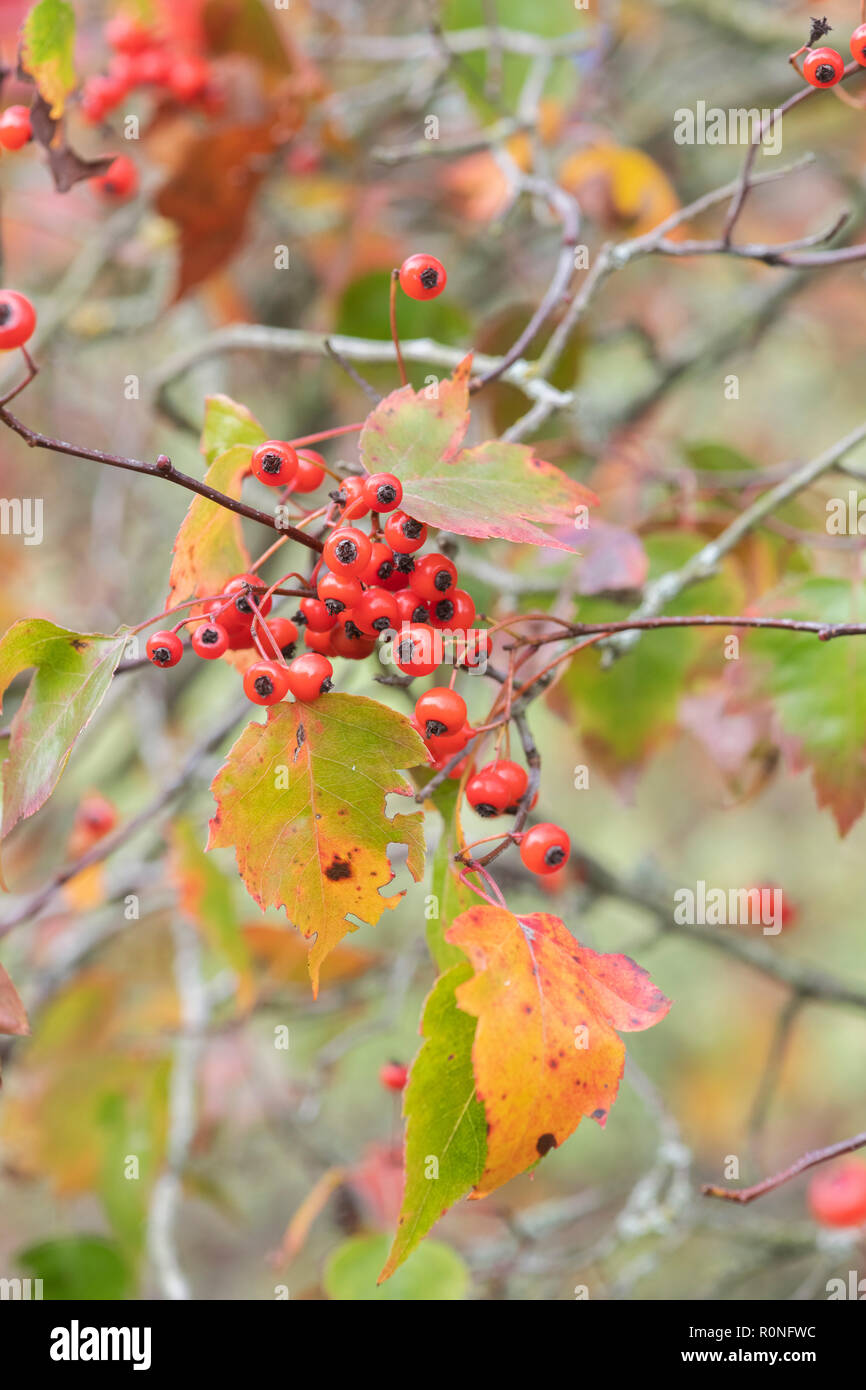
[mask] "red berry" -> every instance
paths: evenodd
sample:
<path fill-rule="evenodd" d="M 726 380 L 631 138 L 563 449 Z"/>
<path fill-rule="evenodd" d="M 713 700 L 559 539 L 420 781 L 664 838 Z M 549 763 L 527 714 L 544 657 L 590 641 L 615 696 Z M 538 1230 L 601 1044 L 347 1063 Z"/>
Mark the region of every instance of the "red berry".
<path fill-rule="evenodd" d="M 436 297 L 444 290 L 447 280 L 447 274 L 443 265 L 437 258 L 424 253 L 417 253 L 404 260 L 399 272 L 399 283 L 406 294 L 413 299 L 426 300 Z"/>
<path fill-rule="evenodd" d="M 509 804 L 509 795 L 507 785 L 487 768 L 476 773 L 467 783 L 466 793 L 469 803 L 481 817 L 489 818 L 502 814 Z"/>
<path fill-rule="evenodd" d="M 255 573 L 246 573 L 234 577 L 225 587 L 224 596 L 232 601 L 227 608 L 220 610 L 218 620 L 233 634 L 249 632 L 253 619 L 256 615 L 250 599 L 249 589 L 261 591 L 265 588 L 261 579 Z M 265 598 L 263 592 L 251 595 L 262 617 L 266 617 L 272 606 L 272 597 Z"/>
<path fill-rule="evenodd" d="M 372 511 L 385 512 L 390 512 L 399 507 L 402 500 L 403 490 L 401 482 L 394 474 L 386 473 L 380 473 L 369 476 L 364 482 L 363 493 L 364 500 Z"/>
<path fill-rule="evenodd" d="M 844 72 L 844 61 L 839 53 L 829 47 L 822 47 L 811 50 L 804 61 L 803 69 L 806 80 L 814 87 L 825 88 L 832 86 L 839 82 Z"/>
<path fill-rule="evenodd" d="M 258 446 L 254 451 L 251 458 L 251 469 L 254 476 L 267 486 L 276 487 L 283 487 L 290 484 L 297 471 L 298 457 L 291 445 L 282 441 L 270 440 Z"/>
<path fill-rule="evenodd" d="M 382 542 L 373 542 L 371 557 L 361 577 L 363 584 L 370 586 L 380 586 L 390 579 L 394 572 L 394 567 L 391 549 Z"/>
<path fill-rule="evenodd" d="M 394 551 L 401 555 L 408 555 L 422 548 L 427 538 L 427 526 L 402 511 L 395 511 L 389 515 L 384 528 L 384 538 Z"/>
<path fill-rule="evenodd" d="M 369 563 L 372 553 L 372 543 L 369 537 L 355 526 L 341 526 L 330 535 L 323 545 L 323 561 L 332 573 L 342 576 L 347 575 L 360 577 Z"/>
<path fill-rule="evenodd" d="M 304 643 L 307 648 L 324 656 L 330 656 L 335 654 L 333 647 L 333 631 L 322 632 L 306 628 L 304 636 Z M 335 619 L 335 623 L 339 620 Z"/>
<path fill-rule="evenodd" d="M 861 24 L 853 31 L 850 42 L 850 48 L 853 58 L 861 65 L 866 66 L 866 24 Z"/>
<path fill-rule="evenodd" d="M 522 797 L 526 791 L 528 784 L 528 775 L 525 769 L 515 762 L 505 759 L 499 759 L 488 765 L 483 771 L 497 777 L 506 787 L 508 794 L 507 809 L 511 810 Z"/>
<path fill-rule="evenodd" d="M 280 662 L 268 659 L 257 662 L 251 665 L 244 674 L 243 683 L 244 692 L 253 703 L 265 706 L 269 706 L 281 701 L 290 688 L 289 683 L 288 668 Z"/>
<path fill-rule="evenodd" d="M 367 513 L 370 509 L 365 497 L 364 488 L 366 479 L 358 476 L 352 476 L 342 481 L 338 491 L 334 494 L 343 508 L 343 520 L 358 519 Z"/>
<path fill-rule="evenodd" d="M 102 838 L 112 830 L 117 822 L 117 812 L 114 804 L 100 794 L 94 793 L 83 797 L 76 814 L 76 824 L 86 831 L 91 839 L 96 840 Z"/>
<path fill-rule="evenodd" d="M 449 594 L 456 584 L 457 570 L 452 561 L 445 556 L 437 553 L 432 553 L 423 556 L 416 561 L 416 567 L 410 579 L 410 586 L 414 592 L 426 600 L 437 601 Z"/>
<path fill-rule="evenodd" d="M 376 587 L 366 589 L 361 599 L 351 610 L 352 619 L 366 636 L 375 636 L 389 629 L 396 629 L 399 624 L 397 598 L 386 590 Z"/>
<path fill-rule="evenodd" d="M 114 159 L 106 172 L 102 175 L 88 180 L 95 191 L 109 198 L 121 200 L 134 196 L 138 189 L 139 179 L 137 167 L 132 159 L 126 155 L 119 155 Z"/>
<path fill-rule="evenodd" d="M 429 609 L 412 589 L 407 588 L 395 594 L 398 610 L 398 615 L 401 622 L 429 624 Z"/>
<path fill-rule="evenodd" d="M 316 632 L 327 632 L 335 626 L 337 621 L 337 614 L 331 614 L 321 598 L 303 598 L 300 603 L 299 608 L 309 630 Z"/>
<path fill-rule="evenodd" d="M 365 636 L 352 617 L 352 612 L 347 611 L 338 618 L 337 625 L 330 635 L 332 654 L 351 660 L 363 660 L 376 649 L 376 639 Z"/>
<path fill-rule="evenodd" d="M 12 349 L 22 346 L 31 336 L 36 326 L 36 315 L 32 303 L 24 296 L 14 290 L 0 290 L 0 350 Z"/>
<path fill-rule="evenodd" d="M 536 874 L 543 875 L 554 873 L 566 863 L 570 853 L 570 840 L 566 832 L 560 827 L 551 823 L 539 823 L 524 834 L 520 843 L 520 852 L 521 858 L 526 867 Z"/>
<path fill-rule="evenodd" d="M 415 716 L 420 726 L 425 730 L 424 737 L 428 738 L 457 733 L 465 723 L 467 711 L 465 700 L 458 692 L 447 687 L 434 687 L 418 697 L 415 706 Z"/>
<path fill-rule="evenodd" d="M 431 612 L 430 622 L 436 628 L 462 632 L 473 623 L 475 616 L 475 605 L 471 597 L 466 591 L 459 589 L 449 589 L 445 595 L 430 604 Z"/>
<path fill-rule="evenodd" d="M 298 463 L 298 468 L 289 490 L 295 493 L 307 493 L 315 491 L 320 485 L 325 475 L 325 461 L 322 455 L 311 449 L 302 448 L 296 451 Z"/>
<path fill-rule="evenodd" d="M 171 61 L 167 53 L 158 47 L 149 47 L 142 50 L 136 57 L 138 81 L 142 85 L 162 85 L 167 81 Z"/>
<path fill-rule="evenodd" d="M 363 592 L 360 580 L 351 575 L 335 574 L 327 571 L 317 580 L 317 594 L 331 614 L 336 615 L 355 606 L 360 601 Z"/>
<path fill-rule="evenodd" d="M 130 54 L 142 52 L 151 42 L 150 32 L 144 25 L 126 15 L 118 15 L 108 21 L 105 28 L 105 36 L 109 45 L 118 52 Z"/>
<path fill-rule="evenodd" d="M 168 85 L 173 95 L 181 102 L 191 102 L 203 93 L 208 83 L 210 72 L 208 64 L 202 59 L 194 55 L 184 55 L 173 59 L 168 71 Z"/>
<path fill-rule="evenodd" d="M 123 98 L 128 86 L 115 75 L 100 75 L 89 78 L 84 87 L 81 100 L 82 115 L 90 122 L 96 124 L 102 121 L 108 112 L 116 107 Z"/>
<path fill-rule="evenodd" d="M 464 748 L 470 738 L 474 736 L 475 731 L 470 725 L 465 724 L 453 734 L 427 736 L 425 730 L 416 724 L 418 730 L 428 747 L 432 755 L 436 758 L 449 757 Z"/>
<path fill-rule="evenodd" d="M 177 633 L 167 630 L 160 630 L 151 635 L 146 644 L 146 653 L 150 661 L 154 664 L 161 667 L 172 667 L 180 661 L 183 653 L 183 648 L 181 640 Z"/>
<path fill-rule="evenodd" d="M 809 1206 L 814 1219 L 823 1225 L 834 1227 L 856 1227 L 866 1223 L 866 1164 L 855 1158 L 848 1158 L 832 1169 L 820 1172 L 814 1176 L 809 1186 L 808 1197 Z"/>
<path fill-rule="evenodd" d="M 441 663 L 438 655 L 436 638 L 432 628 L 424 624 L 406 624 L 401 629 L 394 643 L 395 662 L 398 668 L 406 674 L 414 676 L 425 676 L 431 674 Z"/>
<path fill-rule="evenodd" d="M 398 1092 L 403 1090 L 407 1082 L 409 1071 L 407 1066 L 395 1061 L 390 1061 L 382 1066 L 379 1073 L 380 1082 L 384 1088 Z"/>
<path fill-rule="evenodd" d="M 288 687 L 296 699 L 307 702 L 313 701 L 332 688 L 333 667 L 327 658 L 317 652 L 309 652 L 296 658 L 288 667 Z"/>
<path fill-rule="evenodd" d="M 294 622 L 284 617 L 276 617 L 266 622 L 270 638 L 264 633 L 260 634 L 262 642 L 265 647 L 271 647 L 275 644 L 285 658 L 290 659 L 294 654 L 295 645 L 298 639 L 298 628 Z"/>
<path fill-rule="evenodd" d="M 30 111 L 25 105 L 13 105 L 5 109 L 0 117 L 0 146 L 10 151 L 19 149 L 32 138 L 32 131 Z"/>
<path fill-rule="evenodd" d="M 197 626 L 192 635 L 191 642 L 192 649 L 201 657 L 207 659 L 215 659 L 221 657 L 229 647 L 230 634 L 223 624 L 211 621 L 207 621 Z"/>

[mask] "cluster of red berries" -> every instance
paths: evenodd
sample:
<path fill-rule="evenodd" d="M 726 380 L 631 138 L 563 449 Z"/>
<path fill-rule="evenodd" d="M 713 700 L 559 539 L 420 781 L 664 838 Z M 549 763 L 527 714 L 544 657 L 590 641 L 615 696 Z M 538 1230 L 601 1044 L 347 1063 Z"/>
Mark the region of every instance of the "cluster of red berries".
<path fill-rule="evenodd" d="M 106 38 L 114 52 L 107 73 L 93 76 L 85 84 L 81 99 L 81 112 L 88 121 L 98 125 L 131 91 L 141 87 L 152 87 L 165 90 L 182 103 L 212 100 L 212 72 L 207 61 L 198 55 L 178 48 L 161 38 L 154 29 L 122 14 L 111 20 L 106 27 Z"/>
<path fill-rule="evenodd" d="M 0 115 L 0 147 L 8 151 L 17 151 L 32 139 L 32 128 L 30 111 L 28 107 L 21 105 L 10 105 Z"/>
<path fill-rule="evenodd" d="M 845 62 L 842 56 L 828 45 L 810 49 L 803 65 L 803 72 L 807 81 L 814 87 L 825 88 L 833 86 L 840 81 L 844 73 Z M 866 24 L 861 24 L 854 31 L 850 40 L 850 51 L 855 61 L 866 68 Z M 820 28 L 822 33 L 829 32 L 830 26 L 822 21 Z"/>
<path fill-rule="evenodd" d="M 515 814 L 528 789 L 528 776 L 526 770 L 518 764 L 507 759 L 497 759 L 478 770 L 469 780 L 466 787 L 466 798 L 477 814 L 485 818 L 494 818 L 504 813 Z M 552 823 L 540 823 L 519 837 L 520 856 L 525 866 L 536 874 L 545 876 L 556 872 L 565 866 L 570 854 L 570 839 L 564 829 Z M 530 811 L 535 805 L 538 798 L 536 793 L 529 805 Z"/>
<path fill-rule="evenodd" d="M 36 315 L 33 305 L 27 297 L 13 290 L 4 289 L 0 291 L 0 350 L 8 350 L 23 347 L 32 335 L 36 325 Z"/>
<path fill-rule="evenodd" d="M 311 652 L 294 657 L 299 630 L 293 621 L 284 617 L 267 618 L 273 604 L 257 576 L 251 573 L 236 576 L 227 585 L 222 595 L 212 604 L 210 613 L 182 620 L 175 628 L 159 630 L 151 635 L 146 644 L 146 653 L 151 663 L 164 668 L 173 667 L 181 660 L 184 648 L 178 631 L 187 623 L 195 623 L 190 645 L 196 654 L 206 660 L 216 660 L 231 650 L 257 647 L 262 659 L 249 666 L 243 677 L 244 692 L 252 702 L 264 706 L 276 704 L 289 694 L 308 703 L 331 689 L 332 665 L 324 656 Z"/>

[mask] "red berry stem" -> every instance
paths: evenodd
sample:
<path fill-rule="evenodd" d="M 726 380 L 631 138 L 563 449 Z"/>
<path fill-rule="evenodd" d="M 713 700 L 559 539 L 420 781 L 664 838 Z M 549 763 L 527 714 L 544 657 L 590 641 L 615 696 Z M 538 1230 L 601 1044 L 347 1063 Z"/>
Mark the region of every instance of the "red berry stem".
<path fill-rule="evenodd" d="M 27 374 L 21 382 L 9 391 L 0 400 L 0 408 L 4 407 L 26 388 L 38 373 L 39 369 L 25 345 L 22 344 L 19 349 L 24 357 L 27 365 Z"/>
<path fill-rule="evenodd" d="M 359 432 L 364 428 L 366 421 L 360 422 L 334 428 L 286 441 L 294 448 L 355 432 Z M 342 477 L 321 465 L 320 466 L 340 483 L 344 481 Z"/>
<path fill-rule="evenodd" d="M 400 273 L 398 269 L 393 269 L 391 275 L 389 302 L 389 310 L 390 330 L 395 349 L 396 357 L 401 384 L 404 386 L 408 384 L 408 379 L 399 339 L 396 318 L 396 309 L 397 291 Z"/>
<path fill-rule="evenodd" d="M 719 1198 L 744 1204 L 748 1203 L 764 1195 L 811 1168 L 866 1146 L 866 1131 L 820 1150 L 810 1151 L 803 1155 L 787 1168 L 749 1187 L 738 1190 L 705 1183 L 701 1189 L 702 1195 Z"/>

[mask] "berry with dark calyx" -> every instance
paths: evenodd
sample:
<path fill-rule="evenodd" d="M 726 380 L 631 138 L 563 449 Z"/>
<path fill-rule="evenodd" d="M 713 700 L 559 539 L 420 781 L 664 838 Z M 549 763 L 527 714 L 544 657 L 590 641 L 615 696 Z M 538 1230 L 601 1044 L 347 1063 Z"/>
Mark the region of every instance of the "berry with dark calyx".
<path fill-rule="evenodd" d="M 437 649 L 437 641 L 432 628 L 424 624 L 406 624 L 400 630 L 394 642 L 394 656 L 397 667 L 406 674 L 414 676 L 425 676 L 431 674 L 441 663 Z"/>
<path fill-rule="evenodd" d="M 425 600 L 435 601 L 449 594 L 456 584 L 457 570 L 453 562 L 444 555 L 433 553 L 420 557 L 416 562 L 415 570 L 410 580 L 411 589 Z"/>
<path fill-rule="evenodd" d="M 3 289 L 0 293 L 0 350 L 14 349 L 21 346 L 29 340 L 36 326 L 36 315 L 33 306 L 27 297 L 13 290 Z"/>
<path fill-rule="evenodd" d="M 510 812 L 516 811 L 516 806 L 526 791 L 528 784 L 528 775 L 525 769 L 517 763 L 506 759 L 499 759 L 485 766 L 481 771 L 497 777 L 504 785 L 508 793 L 508 801 L 506 809 Z"/>
<path fill-rule="evenodd" d="M 344 517 L 350 514 L 352 519 L 357 519 L 364 515 L 370 510 L 366 500 L 364 492 L 365 478 L 357 476 L 352 476 L 342 481 L 339 488 L 329 494 L 332 499 L 342 507 Z"/>
<path fill-rule="evenodd" d="M 866 24 L 861 24 L 853 31 L 850 42 L 850 50 L 855 61 L 862 66 L 866 66 Z"/>
<path fill-rule="evenodd" d="M 297 472 L 298 464 L 298 455 L 291 445 L 282 441 L 271 440 L 263 443 L 254 450 L 251 459 L 251 467 L 253 475 L 266 485 L 273 487 L 283 487 L 289 485 Z"/>
<path fill-rule="evenodd" d="M 95 841 L 110 833 L 117 823 L 117 810 L 113 803 L 99 793 L 91 793 L 83 798 L 77 810 L 75 819 L 76 827 L 86 832 L 89 839 Z"/>
<path fill-rule="evenodd" d="M 443 629 L 449 629 L 456 628 L 455 614 L 457 610 L 453 598 L 445 597 L 432 602 L 430 606 L 430 623 L 434 628 Z"/>
<path fill-rule="evenodd" d="M 409 584 L 411 575 L 414 573 L 415 565 L 415 560 L 412 554 L 394 551 L 393 554 L 393 562 L 395 575 L 405 576 L 407 585 Z"/>
<path fill-rule="evenodd" d="M 133 197 L 138 190 L 139 180 L 138 170 L 133 160 L 128 155 L 119 155 L 112 162 L 108 169 L 103 175 L 92 178 L 89 182 L 95 191 L 111 199 L 122 200 Z"/>
<path fill-rule="evenodd" d="M 151 635 L 146 644 L 146 654 L 151 662 L 160 667 L 167 668 L 176 665 L 181 659 L 183 652 L 182 642 L 178 634 L 169 630 L 160 630 Z"/>
<path fill-rule="evenodd" d="M 295 655 L 295 645 L 298 639 L 298 628 L 294 622 L 284 617 L 276 617 L 268 621 L 267 626 L 270 635 L 270 639 L 262 632 L 261 637 L 264 646 L 270 646 L 273 642 L 280 651 L 284 658 L 289 659 Z"/>
<path fill-rule="evenodd" d="M 350 660 L 356 661 L 366 659 L 377 647 L 377 637 L 367 637 L 353 620 L 353 610 L 340 615 L 336 626 L 332 633 L 328 634 L 331 639 L 331 654 Z"/>
<path fill-rule="evenodd" d="M 30 111 L 25 105 L 12 105 L 5 109 L 0 116 L 0 147 L 12 151 L 20 149 L 32 139 L 32 131 Z"/>
<path fill-rule="evenodd" d="M 384 529 L 384 538 L 394 551 L 404 554 L 414 552 L 422 548 L 427 539 L 427 528 L 425 524 L 413 518 L 403 511 L 397 510 L 388 516 Z"/>
<path fill-rule="evenodd" d="M 465 700 L 458 692 L 447 687 L 434 687 L 418 697 L 415 706 L 415 717 L 419 724 L 425 731 L 425 738 L 457 733 L 465 725 L 467 710 Z"/>
<path fill-rule="evenodd" d="M 427 300 L 436 297 L 444 290 L 447 280 L 447 274 L 443 265 L 438 259 L 428 254 L 417 253 L 404 260 L 399 272 L 399 282 L 401 287 L 409 297 L 419 300 Z"/>
<path fill-rule="evenodd" d="M 525 866 L 537 875 L 547 875 L 561 868 L 567 861 L 570 854 L 570 840 L 566 832 L 560 827 L 551 823 L 541 823 L 534 826 L 522 836 L 520 843 L 520 855 Z"/>
<path fill-rule="evenodd" d="M 231 629 L 232 626 L 249 628 L 255 615 L 255 610 L 250 600 L 249 589 L 258 590 L 259 594 L 253 593 L 252 597 L 262 617 L 266 617 L 272 607 L 272 597 L 265 598 L 263 591 L 265 587 L 259 577 L 253 573 L 237 575 L 226 585 L 224 593 L 227 598 L 231 597 L 234 602 L 220 615 L 220 621 Z"/>
<path fill-rule="evenodd" d="M 866 1165 L 862 1160 L 852 1157 L 846 1159 L 837 1166 L 820 1172 L 813 1177 L 809 1187 L 808 1196 L 809 1206 L 814 1219 L 822 1225 L 838 1228 L 853 1228 L 866 1224 Z"/>
<path fill-rule="evenodd" d="M 360 601 L 351 610 L 352 618 L 362 633 L 368 636 L 374 636 L 390 629 L 396 629 L 400 621 L 396 596 L 381 588 L 371 587 L 365 591 Z"/>
<path fill-rule="evenodd" d="M 321 598 L 314 598 L 308 597 L 301 600 L 299 607 L 301 616 L 310 630 L 317 632 L 327 632 L 335 626 L 337 621 L 337 615 L 330 612 Z"/>
<path fill-rule="evenodd" d="M 330 615 L 335 616 L 352 607 L 360 601 L 363 592 L 360 580 L 351 575 L 334 574 L 327 570 L 317 581 L 317 593 Z"/>
<path fill-rule="evenodd" d="M 229 632 L 223 625 L 212 621 L 206 621 L 195 628 L 191 638 L 191 645 L 196 654 L 205 659 L 216 659 L 222 656 L 229 648 L 230 636 Z"/>
<path fill-rule="evenodd" d="M 330 535 L 323 545 L 323 561 L 331 572 L 340 575 L 360 576 L 369 563 L 372 553 L 372 543 L 369 536 L 354 526 L 341 526 Z"/>
<path fill-rule="evenodd" d="M 401 622 L 424 623 L 429 623 L 429 609 L 412 589 L 407 588 L 396 594 L 395 599 L 398 609 L 398 615 Z"/>
<path fill-rule="evenodd" d="M 373 543 L 371 557 L 365 570 L 361 577 L 363 584 L 370 586 L 377 586 L 386 582 L 395 571 L 391 549 L 383 543 L 378 541 Z"/>
<path fill-rule="evenodd" d="M 476 614 L 476 610 L 474 601 L 468 592 L 460 588 L 456 588 L 448 591 L 447 598 L 453 606 L 451 624 L 454 630 L 463 632 L 474 624 Z"/>
<path fill-rule="evenodd" d="M 244 674 L 243 687 L 246 695 L 254 703 L 265 706 L 272 705 L 282 700 L 289 689 L 288 668 L 279 661 L 267 659 L 252 664 Z"/>
<path fill-rule="evenodd" d="M 311 449 L 301 448 L 296 451 L 298 463 L 298 468 L 290 487 L 290 491 L 294 493 L 307 493 L 315 491 L 321 484 L 325 476 L 325 461 L 321 454 Z"/>
<path fill-rule="evenodd" d="M 317 631 L 306 628 L 304 636 L 304 644 L 308 649 L 325 656 L 335 655 L 333 648 L 333 631 Z"/>
<path fill-rule="evenodd" d="M 409 1070 L 406 1065 L 393 1060 L 386 1063 L 380 1068 L 379 1077 L 381 1085 L 386 1089 L 397 1092 L 403 1091 L 408 1078 Z"/>
<path fill-rule="evenodd" d="M 483 769 L 475 774 L 468 782 L 466 788 L 467 799 L 477 814 L 485 818 L 490 818 L 503 814 L 509 802 L 508 790 L 504 782 L 492 775 L 489 769 Z"/>
<path fill-rule="evenodd" d="M 838 83 L 844 72 L 844 61 L 839 53 L 828 47 L 821 47 L 810 51 L 804 61 L 803 70 L 806 79 L 813 87 L 824 88 L 830 87 Z"/>
<path fill-rule="evenodd" d="M 427 735 L 426 730 L 415 724 L 431 753 L 437 759 L 450 756 L 464 748 L 475 732 L 471 725 L 465 724 L 455 733 L 447 733 L 443 735 Z"/>
<path fill-rule="evenodd" d="M 363 491 L 364 500 L 372 511 L 385 512 L 390 512 L 399 507 L 402 500 L 403 490 L 401 482 L 395 475 L 387 473 L 380 473 L 369 476 L 365 481 Z"/>
<path fill-rule="evenodd" d="M 315 652 L 309 652 L 296 658 L 287 669 L 287 681 L 289 689 L 296 699 L 307 702 L 313 701 L 332 688 L 333 667 L 327 657 Z"/>

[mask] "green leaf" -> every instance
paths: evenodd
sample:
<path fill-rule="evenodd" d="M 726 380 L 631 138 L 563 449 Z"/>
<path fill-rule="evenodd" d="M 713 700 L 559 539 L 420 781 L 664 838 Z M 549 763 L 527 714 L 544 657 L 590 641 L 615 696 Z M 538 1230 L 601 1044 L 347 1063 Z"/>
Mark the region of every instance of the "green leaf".
<path fill-rule="evenodd" d="M 462 307 L 447 292 L 431 301 L 418 301 L 401 294 L 398 300 L 398 326 L 401 339 L 424 338 L 455 346 L 467 340 L 471 333 L 471 321 Z M 357 277 L 347 288 L 340 301 L 336 333 L 381 340 L 390 338 L 390 324 L 386 275 L 380 270 Z M 381 369 L 381 379 L 387 383 L 383 389 L 388 390 L 393 383 L 393 364 L 387 363 Z M 415 371 L 423 371 L 423 364 L 415 364 Z M 368 373 L 372 370 L 368 364 L 363 369 Z M 407 364 L 407 369 L 412 370 L 412 364 Z"/>
<path fill-rule="evenodd" d="M 243 445 L 251 449 L 268 439 L 265 431 L 249 410 L 243 405 L 222 394 L 215 394 L 206 398 L 205 417 L 200 447 L 209 466 L 217 457 L 235 446 Z"/>
<path fill-rule="evenodd" d="M 238 740 L 211 786 L 218 808 L 211 822 L 209 848 L 234 846 L 240 873 L 251 895 L 262 909 L 282 907 L 306 938 L 317 937 L 308 961 L 315 994 L 321 962 L 346 934 L 357 929 L 355 918 L 375 925 L 385 908 L 396 906 L 402 894 L 386 898 L 380 892 L 394 877 L 387 851 L 390 842 L 408 846 L 408 868 L 417 882 L 424 868 L 423 815 L 419 812 L 387 816 L 384 804 L 389 793 L 409 795 L 412 790 L 398 771 L 426 762 L 427 753 L 407 718 L 366 697 L 331 693 L 308 705 L 300 701 L 270 707 L 266 724 L 252 722 Z"/>
<path fill-rule="evenodd" d="M 428 948 L 440 972 L 465 961 L 465 955 L 460 949 L 446 941 L 444 933 L 451 921 L 475 901 L 475 896 L 460 880 L 455 868 L 453 856 L 456 850 L 452 832 L 455 821 L 458 797 L 458 782 L 449 778 L 433 793 L 433 801 L 443 821 L 442 832 L 433 857 L 431 885 L 432 892 L 437 900 L 437 916 L 427 918 L 426 933 Z"/>
<path fill-rule="evenodd" d="M 472 1059 L 476 1020 L 456 1006 L 455 989 L 474 974 L 465 958 L 438 979 L 428 997 L 422 1019 L 424 1043 L 411 1068 L 402 1106 L 406 1117 L 405 1182 L 402 1208 L 392 1249 L 380 1278 L 384 1280 L 392 1277 L 447 1208 L 465 1196 L 482 1177 L 487 1153 L 485 1108 L 476 1098 Z"/>
<path fill-rule="evenodd" d="M 63 114 L 66 96 L 77 86 L 74 56 L 76 22 L 73 7 L 64 0 L 40 0 L 31 9 L 25 18 L 21 33 L 20 60 L 21 67 L 34 78 L 38 90 L 49 105 L 51 116 L 56 120 Z"/>
<path fill-rule="evenodd" d="M 168 1117 L 168 1089 L 172 1063 L 167 1057 L 157 1061 L 139 1077 L 139 1089 L 126 1093 L 116 1090 L 108 1093 L 98 1108 L 97 1123 L 103 1138 L 102 1161 L 99 1190 L 111 1227 L 130 1270 L 135 1270 L 143 1253 L 147 1229 L 147 1214 L 154 1184 L 164 1158 Z M 130 1158 L 137 1159 L 137 1171 L 132 1176 Z"/>
<path fill-rule="evenodd" d="M 387 471 L 396 474 L 403 484 L 403 506 L 413 516 L 429 524 L 468 536 L 483 538 L 498 537 L 512 541 L 574 550 L 576 515 L 598 500 L 590 490 L 535 455 L 531 446 L 491 441 L 466 450 L 461 447 L 469 422 L 468 389 L 472 358 L 466 357 L 452 377 L 437 384 L 434 393 L 426 388 L 416 393 L 409 385 L 387 396 L 369 415 L 360 438 L 361 459 L 369 472 Z M 560 527 L 560 532 L 551 535 L 534 522 Z"/>
<path fill-rule="evenodd" d="M 220 593 L 228 579 L 249 569 L 250 555 L 244 542 L 241 517 L 227 508 L 197 494 L 191 502 L 174 543 L 167 608 L 195 595 L 204 596 Z M 217 455 L 207 471 L 204 481 L 210 486 L 237 500 L 241 495 L 243 479 L 249 472 L 251 452 L 250 445 L 237 444 Z"/>
<path fill-rule="evenodd" d="M 42 619 L 24 619 L 13 624 L 0 641 L 0 699 L 15 676 L 35 666 L 36 670 L 12 722 L 8 756 L 2 766 L 3 804 L 0 838 L 5 838 L 20 820 L 33 815 L 47 800 L 60 777 L 76 741 L 102 702 L 127 642 L 126 629 L 112 635 L 73 632 Z"/>
<path fill-rule="evenodd" d="M 208 945 L 223 966 L 227 966 L 237 979 L 239 1004 L 243 1008 L 251 1007 L 255 994 L 251 958 L 235 903 L 234 883 L 200 845 L 200 830 L 184 819 L 174 826 L 172 834 L 175 850 L 175 865 L 181 888 L 181 907 L 191 921 L 201 932 Z"/>
<path fill-rule="evenodd" d="M 15 1257 L 16 1262 L 33 1277 L 44 1280 L 43 1297 L 48 1300 L 75 1301 L 115 1301 L 127 1298 L 132 1292 L 131 1273 L 118 1246 L 113 1242 L 98 1236 L 79 1235 L 55 1239 L 32 1245 L 18 1252 Z"/>
<path fill-rule="evenodd" d="M 758 466 L 755 461 L 733 448 L 725 444 L 712 442 L 696 441 L 683 446 L 683 454 L 692 467 L 703 472 L 733 472 L 740 473 L 754 471 Z"/>
<path fill-rule="evenodd" d="M 383 1235 L 353 1237 L 345 1242 L 331 1255 L 324 1272 L 323 1283 L 329 1298 L 339 1301 L 461 1301 L 465 1296 L 468 1285 L 468 1270 L 459 1255 L 450 1247 L 440 1242 L 428 1241 L 413 1255 L 412 1260 L 383 1285 L 377 1285 L 377 1275 L 388 1252 L 388 1237 Z"/>
<path fill-rule="evenodd" d="M 761 629 L 748 635 L 746 656 L 759 659 L 753 670 L 755 691 L 771 698 L 786 741 L 789 760 L 795 768 L 810 767 L 818 804 L 831 810 L 841 835 L 847 834 L 866 806 L 866 640 L 855 635 L 821 643 L 815 635 Z M 813 578 L 798 582 L 783 607 L 774 604 L 773 615 L 836 623 L 866 622 L 866 592 L 862 586 L 831 578 Z"/>

